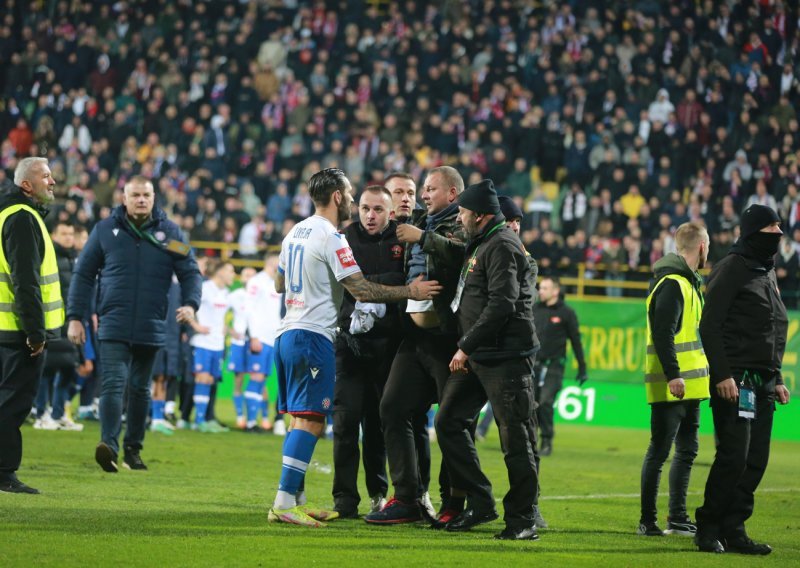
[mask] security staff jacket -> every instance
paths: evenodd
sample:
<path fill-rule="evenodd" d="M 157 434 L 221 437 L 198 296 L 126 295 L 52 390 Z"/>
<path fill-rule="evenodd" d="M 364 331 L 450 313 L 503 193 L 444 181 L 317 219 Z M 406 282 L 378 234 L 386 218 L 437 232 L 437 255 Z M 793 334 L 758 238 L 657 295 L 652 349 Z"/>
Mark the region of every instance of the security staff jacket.
<path fill-rule="evenodd" d="M 531 356 L 535 353 L 539 345 L 532 313 L 533 292 L 530 274 L 531 266 L 522 244 L 517 235 L 505 225 L 505 218 L 498 214 L 488 224 L 483 231 L 467 244 L 461 274 L 463 278 L 463 290 L 457 310 L 460 335 L 458 347 L 475 362 L 483 362 Z"/>
<path fill-rule="evenodd" d="M 3 252 L 11 270 L 12 289 L 14 296 L 14 312 L 19 319 L 20 330 L 0 330 L 0 344 L 19 344 L 29 340 L 34 343 L 50 340 L 60 337 L 60 325 L 53 329 L 46 329 L 40 274 L 45 254 L 46 242 L 49 242 L 49 235 L 41 229 L 39 222 L 29 210 L 23 209 L 9 216 L 2 225 L 2 242 Z M 21 189 L 16 188 L 0 198 L 0 212 L 17 205 L 22 205 L 32 208 L 44 218 L 47 214 L 47 210 L 37 206 L 34 201 L 24 195 Z"/>

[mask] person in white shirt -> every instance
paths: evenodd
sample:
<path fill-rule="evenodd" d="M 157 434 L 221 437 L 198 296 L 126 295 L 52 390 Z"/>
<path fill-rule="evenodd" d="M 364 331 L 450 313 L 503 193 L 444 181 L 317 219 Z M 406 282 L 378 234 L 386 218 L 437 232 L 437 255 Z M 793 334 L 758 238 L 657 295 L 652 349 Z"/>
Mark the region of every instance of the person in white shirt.
<path fill-rule="evenodd" d="M 246 344 L 247 325 L 246 298 L 246 284 L 257 273 L 253 267 L 244 267 L 241 272 L 239 278 L 242 287 L 236 289 L 229 294 L 229 301 L 233 314 L 233 329 L 236 336 L 231 338 L 227 366 L 228 371 L 235 373 L 233 399 L 236 416 L 236 422 L 237 428 L 244 429 L 245 425 L 244 410 L 244 395 L 242 390 L 244 375 L 247 371 L 247 355 L 249 350 Z"/>
<path fill-rule="evenodd" d="M 272 371 L 275 338 L 280 318 L 282 295 L 276 291 L 274 280 L 278 270 L 278 254 L 268 254 L 265 260 L 264 269 L 253 277 L 247 284 L 245 303 L 245 309 L 250 339 L 250 346 L 248 358 L 248 372 L 250 376 L 245 395 L 247 402 L 247 418 L 246 427 L 248 431 L 257 432 L 264 430 L 272 430 L 272 424 L 268 418 L 268 402 L 265 395 L 265 379 Z M 258 411 L 262 412 L 262 425 L 258 427 Z"/>
<path fill-rule="evenodd" d="M 335 357 L 333 343 L 344 287 L 360 302 L 391 302 L 411 298 L 420 300 L 431 299 L 441 291 L 439 282 L 418 279 L 405 286 L 384 286 L 365 280 L 345 237 L 335 227 L 351 217 L 352 186 L 343 171 L 331 167 L 312 175 L 308 182 L 309 192 L 315 206 L 315 215 L 301 222 L 291 229 L 283 241 L 275 284 L 276 292 L 285 294 L 286 314 L 278 329 L 274 348 L 276 369 L 278 378 L 279 412 L 292 414 L 292 427 L 284 443 L 280 485 L 267 520 L 311 527 L 325 526 L 324 521 L 338 518 L 338 513 L 314 508 L 308 505 L 303 487 L 306 473 L 317 441 L 325 432 L 326 418 L 332 414 L 335 377 Z"/>
<path fill-rule="evenodd" d="M 228 287 L 232 285 L 235 275 L 234 267 L 229 263 L 222 263 L 217 260 L 209 261 L 207 272 L 209 279 L 203 283 L 201 304 L 197 314 L 197 319 L 189 323 L 196 333 L 189 342 L 194 349 L 193 361 L 195 378 L 195 385 L 193 399 L 196 411 L 194 429 L 203 432 L 215 433 L 225 431 L 215 422 L 206 422 L 206 413 L 209 404 L 212 386 L 221 376 L 224 353 L 226 329 L 226 315 L 230 308 Z"/>

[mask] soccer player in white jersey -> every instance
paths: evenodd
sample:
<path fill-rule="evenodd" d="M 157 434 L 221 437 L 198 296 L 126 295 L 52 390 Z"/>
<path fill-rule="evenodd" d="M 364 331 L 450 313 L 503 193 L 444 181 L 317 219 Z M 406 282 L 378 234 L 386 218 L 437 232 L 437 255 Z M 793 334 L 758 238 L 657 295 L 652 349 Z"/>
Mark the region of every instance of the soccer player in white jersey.
<path fill-rule="evenodd" d="M 276 292 L 285 294 L 286 314 L 278 329 L 275 344 L 275 360 L 278 379 L 278 411 L 292 415 L 292 427 L 284 442 L 282 467 L 279 488 L 268 517 L 270 522 L 281 522 L 312 527 L 326 526 L 323 521 L 335 519 L 339 513 L 314 508 L 308 505 L 303 488 L 305 475 L 318 439 L 324 435 L 326 418 L 332 414 L 335 374 L 334 335 L 344 286 L 359 302 L 391 302 L 410 298 L 421 300 L 431 299 L 440 292 L 441 286 L 435 281 L 422 281 L 421 277 L 406 286 L 385 286 L 367 281 L 363 276 L 343 235 L 337 232 L 337 225 L 350 218 L 353 199 L 351 184 L 341 169 L 328 168 L 313 175 L 308 182 L 309 192 L 315 206 L 315 214 L 296 225 L 283 240 L 275 284 Z"/>
<path fill-rule="evenodd" d="M 248 359 L 248 371 L 250 376 L 245 395 L 247 402 L 247 431 L 271 430 L 272 424 L 263 424 L 259 427 L 257 421 L 259 411 L 263 411 L 265 405 L 264 386 L 266 376 L 271 372 L 273 365 L 273 349 L 281 312 L 281 294 L 275 290 L 275 277 L 277 273 L 279 258 L 277 254 L 268 254 L 265 260 L 264 269 L 253 277 L 247 284 L 245 303 L 247 316 L 247 325 L 250 337 L 250 347 Z M 263 418 L 268 421 L 266 413 Z"/>
<path fill-rule="evenodd" d="M 224 353 L 226 329 L 226 315 L 230 308 L 228 287 L 232 285 L 235 275 L 233 265 L 215 260 L 210 262 L 206 274 L 210 278 L 203 283 L 201 304 L 197 314 L 197 320 L 191 324 L 197 333 L 189 340 L 194 349 L 193 359 L 195 379 L 195 385 L 193 399 L 196 411 L 194 429 L 203 432 L 215 433 L 225 431 L 214 422 L 206 422 L 206 412 L 209 404 L 212 385 L 221 375 Z"/>
<path fill-rule="evenodd" d="M 247 371 L 247 357 L 249 349 L 246 344 L 247 326 L 246 297 L 246 284 L 256 273 L 256 269 L 249 267 L 244 267 L 238 277 L 243 286 L 229 293 L 229 301 L 233 314 L 233 328 L 234 332 L 231 337 L 227 367 L 229 371 L 234 373 L 234 384 L 233 399 L 236 416 L 236 422 L 237 428 L 244 429 L 246 424 L 244 413 L 244 401 L 245 397 L 242 390 L 244 375 Z"/>

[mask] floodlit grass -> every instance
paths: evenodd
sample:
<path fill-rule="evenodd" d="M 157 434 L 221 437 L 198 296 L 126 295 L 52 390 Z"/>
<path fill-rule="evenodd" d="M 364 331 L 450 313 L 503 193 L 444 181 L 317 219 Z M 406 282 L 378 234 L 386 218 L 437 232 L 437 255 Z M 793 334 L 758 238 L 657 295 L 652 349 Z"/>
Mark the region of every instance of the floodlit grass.
<path fill-rule="evenodd" d="M 143 455 L 150 471 L 104 474 L 94 462 L 93 451 L 99 435 L 97 425 L 91 425 L 82 433 L 24 430 L 25 456 L 19 478 L 44 492 L 38 496 L 0 494 L 0 566 L 261 566 L 354 565 L 611 566 L 750 565 L 754 559 L 735 555 L 715 556 L 696 553 L 690 539 L 683 537 L 647 538 L 634 535 L 639 513 L 639 473 L 649 434 L 645 431 L 559 425 L 554 454 L 543 460 L 541 509 L 550 526 L 538 542 L 512 543 L 494 541 L 491 537 L 503 527 L 500 520 L 466 534 L 450 534 L 428 530 L 420 526 L 370 527 L 361 520 L 334 521 L 328 528 L 316 530 L 267 524 L 266 514 L 278 481 L 282 438 L 233 432 L 219 435 L 179 432 L 172 437 L 149 433 Z M 756 511 L 748 526 L 752 538 L 770 543 L 776 551 L 758 564 L 787 566 L 800 564 L 800 480 L 800 443 L 773 442 L 771 462 L 756 499 Z M 307 493 L 316 504 L 330 505 L 332 442 L 320 442 L 307 481 Z M 501 500 L 507 481 L 495 432 L 479 447 L 482 463 L 495 484 L 495 496 Z M 698 506 L 713 453 L 713 438 L 704 435 L 690 488 L 690 511 Z M 666 494 L 659 501 L 662 524 L 666 516 Z M 438 469 L 439 451 L 434 445 L 434 461 Z M 666 492 L 666 474 L 661 487 Z"/>

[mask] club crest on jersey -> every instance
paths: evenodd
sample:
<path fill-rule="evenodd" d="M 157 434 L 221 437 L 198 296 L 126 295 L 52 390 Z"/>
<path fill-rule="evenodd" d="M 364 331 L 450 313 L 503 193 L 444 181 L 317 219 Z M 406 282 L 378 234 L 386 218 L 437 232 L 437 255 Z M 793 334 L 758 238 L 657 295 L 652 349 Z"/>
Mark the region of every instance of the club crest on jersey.
<path fill-rule="evenodd" d="M 395 260 L 401 258 L 403 253 L 403 247 L 399 245 L 395 245 L 391 248 L 392 258 Z"/>
<path fill-rule="evenodd" d="M 346 248 L 338 249 L 336 252 L 341 265 L 345 268 L 349 268 L 357 265 L 354 256 L 350 247 L 344 247 Z"/>
<path fill-rule="evenodd" d="M 323 409 L 327 410 L 329 409 L 331 405 L 331 401 L 329 397 L 328 399 L 327 397 L 323 399 L 322 402 Z"/>
<path fill-rule="evenodd" d="M 550 318 L 551 323 L 556 324 L 560 323 L 561 322 L 561 318 L 558 316 L 554 316 Z"/>
<path fill-rule="evenodd" d="M 477 258 L 474 257 L 470 259 L 469 264 L 468 272 L 474 272 L 474 270 L 477 264 Z"/>

